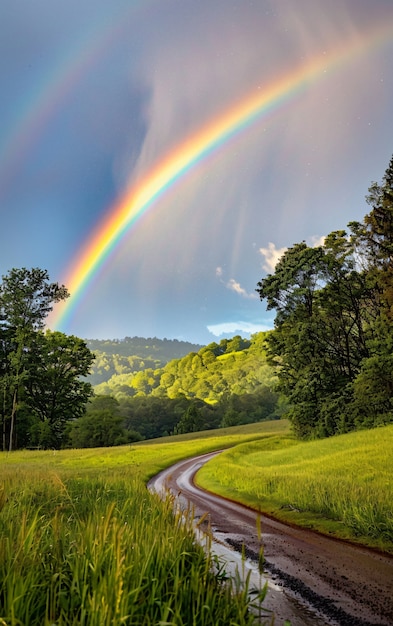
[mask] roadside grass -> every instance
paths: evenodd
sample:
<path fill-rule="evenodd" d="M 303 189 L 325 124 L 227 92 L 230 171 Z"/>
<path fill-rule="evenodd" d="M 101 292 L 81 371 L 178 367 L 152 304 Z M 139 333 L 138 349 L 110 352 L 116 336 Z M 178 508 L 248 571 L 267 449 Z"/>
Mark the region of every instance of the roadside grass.
<path fill-rule="evenodd" d="M 355 432 L 326 439 L 300 443 L 286 434 L 240 445 L 224 452 L 207 463 L 197 474 L 197 485 L 238 501 L 284 521 L 393 553 L 393 469 L 392 460 L 393 438 L 393 425 L 370 430 Z"/>
<path fill-rule="evenodd" d="M 146 481 L 169 465 L 185 458 L 219 449 L 224 451 L 201 468 L 196 479 L 201 486 L 286 521 L 375 547 L 393 553 L 393 470 L 391 460 L 393 426 L 300 444 L 291 434 L 288 422 L 280 420 L 143 442 L 115 448 L 53 451 L 19 451 L 0 454 L 0 626 L 192 626 L 241 626 L 253 623 L 247 590 L 226 579 L 225 571 L 195 541 L 191 518 L 185 521 L 175 513 L 171 497 L 164 501 L 146 489 Z"/>
<path fill-rule="evenodd" d="M 152 625 L 247 626 L 253 623 L 247 585 L 241 589 L 235 581 L 228 580 L 220 565 L 196 543 L 191 522 L 175 513 L 171 497 L 163 501 L 146 489 L 146 481 L 163 468 L 183 458 L 288 430 L 288 424 L 274 422 L 178 437 L 165 441 L 159 440 L 115 448 L 54 451 L 20 451 L 0 454 L 0 626 L 148 626 Z"/>

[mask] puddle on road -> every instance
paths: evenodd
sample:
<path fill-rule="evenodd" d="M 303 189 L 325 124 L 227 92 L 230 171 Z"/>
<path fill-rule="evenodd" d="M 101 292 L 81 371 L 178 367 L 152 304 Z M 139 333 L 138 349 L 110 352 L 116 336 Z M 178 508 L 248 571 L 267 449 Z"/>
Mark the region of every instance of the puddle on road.
<path fill-rule="evenodd" d="M 241 553 L 233 549 L 227 543 L 228 539 L 237 544 L 239 538 L 234 535 L 230 535 L 213 530 L 211 540 L 201 531 L 196 528 L 197 539 L 205 548 L 209 546 L 212 554 L 216 556 L 224 565 L 225 571 L 232 577 L 239 578 L 244 582 L 249 575 L 250 588 L 260 590 L 266 582 L 268 586 L 267 595 L 262 604 L 262 608 L 274 615 L 274 626 L 282 626 L 286 620 L 290 620 L 291 626 L 335 626 L 336 622 L 328 621 L 316 612 L 311 607 L 307 606 L 293 595 L 289 594 L 282 586 L 278 584 L 265 572 L 261 575 L 258 569 L 258 564 L 250 559 L 244 559 Z M 266 612 L 262 615 L 265 620 L 269 618 Z"/>

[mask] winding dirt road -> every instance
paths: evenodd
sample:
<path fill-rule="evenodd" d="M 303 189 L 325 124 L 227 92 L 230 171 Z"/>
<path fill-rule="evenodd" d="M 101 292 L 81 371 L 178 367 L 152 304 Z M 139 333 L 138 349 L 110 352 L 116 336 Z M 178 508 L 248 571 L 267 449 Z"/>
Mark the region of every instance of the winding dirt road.
<path fill-rule="evenodd" d="M 276 626 L 288 618 L 293 626 L 393 626 L 393 557 L 322 536 L 316 533 L 289 526 L 275 520 L 261 516 L 262 539 L 265 561 L 265 572 L 269 588 L 264 607 L 274 612 Z M 260 549 L 257 528 L 258 513 L 248 508 L 197 488 L 192 480 L 198 469 L 212 457 L 215 453 L 183 461 L 169 468 L 151 480 L 148 487 L 160 493 L 169 492 L 175 495 L 179 506 L 186 509 L 191 505 L 197 519 L 208 513 L 207 519 L 212 533 L 215 548 L 221 547 L 221 554 L 241 566 L 239 551 L 243 549 L 250 562 L 257 562 Z"/>

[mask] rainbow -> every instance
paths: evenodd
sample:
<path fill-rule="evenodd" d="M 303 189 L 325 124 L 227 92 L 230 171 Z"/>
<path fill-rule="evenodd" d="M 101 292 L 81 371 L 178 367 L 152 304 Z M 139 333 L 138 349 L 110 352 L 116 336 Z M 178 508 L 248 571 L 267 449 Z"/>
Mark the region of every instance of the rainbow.
<path fill-rule="evenodd" d="M 189 172 L 231 139 L 273 111 L 292 101 L 312 84 L 326 77 L 326 73 L 342 67 L 369 50 L 373 45 L 391 41 L 392 25 L 380 27 L 364 40 L 359 38 L 346 43 L 345 47 L 337 48 L 328 55 L 324 54 L 282 76 L 271 84 L 253 92 L 185 140 L 161 160 L 143 177 L 133 186 L 129 188 L 110 210 L 109 214 L 95 229 L 63 280 L 71 295 L 68 301 L 57 304 L 50 320 L 50 325 L 57 329 L 65 325 L 67 319 L 75 309 L 85 290 L 121 239 L 137 221 L 139 217 L 152 207 L 166 192 Z"/>

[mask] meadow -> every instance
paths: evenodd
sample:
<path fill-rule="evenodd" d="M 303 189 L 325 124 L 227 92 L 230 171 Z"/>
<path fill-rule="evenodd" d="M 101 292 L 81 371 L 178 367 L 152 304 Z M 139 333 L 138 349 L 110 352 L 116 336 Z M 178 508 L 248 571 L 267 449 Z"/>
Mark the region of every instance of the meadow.
<path fill-rule="evenodd" d="M 143 442 L 115 448 L 54 451 L 20 451 L 0 454 L 0 626 L 7 626 L 159 626 L 242 626 L 254 623 L 247 587 L 241 589 L 235 581 L 227 580 L 224 568 L 195 542 L 191 519 L 185 520 L 175 513 L 171 497 L 164 501 L 146 489 L 148 479 L 172 463 L 187 457 L 219 449 L 224 451 L 200 470 L 197 481 L 205 487 L 285 520 L 355 540 L 393 552 L 392 504 L 393 496 L 391 457 L 393 426 L 305 443 L 297 442 L 290 432 L 288 422 L 280 420 Z"/>
<path fill-rule="evenodd" d="M 183 458 L 264 436 L 274 428 L 285 429 L 286 425 L 282 423 L 277 426 L 267 424 L 199 434 L 162 441 L 115 448 L 54 451 L 20 451 L 0 454 L 0 626 L 95 626 L 146 625 L 245 626 L 253 623 L 247 587 L 241 589 L 226 577 L 221 565 L 196 544 L 190 518 L 187 522 L 174 513 L 173 501 L 169 498 L 164 502 L 145 488 L 147 480 L 166 466 Z"/>
<path fill-rule="evenodd" d="M 281 520 L 393 553 L 393 468 L 392 463 L 393 425 L 307 442 L 298 442 L 286 433 L 237 446 L 214 458 L 198 472 L 197 482 L 200 486 L 245 504 Z"/>

